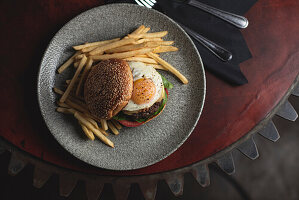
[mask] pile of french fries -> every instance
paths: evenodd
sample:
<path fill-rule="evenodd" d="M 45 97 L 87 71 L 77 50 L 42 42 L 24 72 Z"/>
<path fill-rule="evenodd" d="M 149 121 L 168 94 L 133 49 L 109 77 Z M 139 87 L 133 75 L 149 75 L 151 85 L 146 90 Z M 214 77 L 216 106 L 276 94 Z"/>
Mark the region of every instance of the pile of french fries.
<path fill-rule="evenodd" d="M 179 51 L 177 47 L 171 46 L 175 41 L 165 41 L 161 38 L 168 34 L 168 31 L 148 33 L 151 28 L 141 25 L 134 31 L 123 38 L 117 38 L 109 40 L 87 43 L 73 47 L 77 52 L 63 64 L 59 67 L 58 72 L 60 74 L 70 66 L 73 65 L 76 69 L 75 73 L 72 79 L 66 81 L 66 90 L 64 91 L 54 87 L 54 92 L 62 96 L 57 103 L 58 105 L 57 111 L 62 113 L 71 114 L 76 118 L 81 126 L 84 133 L 89 139 L 94 140 L 96 135 L 102 142 L 113 148 L 114 144 L 105 136 L 108 136 L 107 130 L 109 129 L 116 135 L 120 134 L 118 130 L 123 127 L 115 120 L 109 120 L 99 119 L 89 112 L 82 96 L 82 91 L 84 83 L 90 70 L 95 62 L 108 59 L 123 59 L 129 61 L 136 61 L 145 63 L 146 65 L 150 65 L 157 69 L 169 71 L 178 77 L 184 84 L 188 83 L 187 78 L 171 65 L 160 57 L 159 53 L 175 51 Z M 101 124 L 101 127 L 97 124 Z"/>

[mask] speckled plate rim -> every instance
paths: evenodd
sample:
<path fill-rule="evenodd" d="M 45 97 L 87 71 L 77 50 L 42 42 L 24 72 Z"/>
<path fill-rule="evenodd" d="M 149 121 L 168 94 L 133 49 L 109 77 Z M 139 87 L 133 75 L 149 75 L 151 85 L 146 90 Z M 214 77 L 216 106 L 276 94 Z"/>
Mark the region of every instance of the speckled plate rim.
<path fill-rule="evenodd" d="M 206 79 L 204 67 L 201 57 L 193 41 L 180 25 L 179 25 L 173 20 L 166 15 L 158 11 L 137 5 L 133 4 L 125 3 L 116 3 L 112 4 L 103 5 L 96 7 L 92 8 L 81 13 L 71 19 L 59 29 L 59 30 L 54 36 L 49 43 L 42 57 L 37 76 L 37 94 L 38 102 L 41 114 L 44 120 L 47 127 L 51 133 L 51 134 L 62 147 L 66 150 L 72 155 L 82 161 L 95 167 L 103 168 L 104 169 L 121 171 L 126 170 L 133 170 L 142 168 L 150 166 L 166 158 L 178 149 L 189 137 L 195 128 L 202 113 L 204 107 L 206 95 Z M 199 111 L 196 119 L 194 124 L 191 128 L 189 132 L 182 140 L 173 150 L 161 157 L 152 162 L 150 162 L 145 165 L 134 168 L 128 168 L 124 169 L 116 168 L 110 168 L 99 166 L 89 162 L 89 160 L 84 157 L 78 155 L 73 152 L 61 143 L 59 139 L 52 132 L 52 128 L 46 119 L 46 113 L 42 110 L 41 95 L 40 97 L 41 92 L 40 90 L 41 88 L 40 83 L 41 76 L 40 76 L 42 68 L 45 64 L 47 55 L 49 51 L 50 46 L 53 45 L 53 41 L 55 41 L 56 37 L 61 33 L 65 26 L 69 25 L 72 21 L 77 19 L 82 15 L 92 12 L 99 8 L 103 8 L 101 9 L 117 6 L 127 6 L 136 7 L 136 9 L 141 9 L 150 10 L 156 14 L 163 16 L 176 26 L 180 30 L 182 31 L 185 37 L 189 40 L 191 44 L 193 49 L 198 57 L 199 61 L 200 61 L 199 66 L 202 71 L 201 78 L 203 86 L 202 91 L 203 89 L 202 99 L 200 107 L 200 111 Z"/>

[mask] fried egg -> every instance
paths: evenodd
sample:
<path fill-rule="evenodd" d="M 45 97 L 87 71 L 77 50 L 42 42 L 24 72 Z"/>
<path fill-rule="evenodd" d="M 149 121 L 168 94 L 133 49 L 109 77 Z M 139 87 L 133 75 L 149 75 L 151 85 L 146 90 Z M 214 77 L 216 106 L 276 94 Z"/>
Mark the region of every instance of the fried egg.
<path fill-rule="evenodd" d="M 160 99 L 161 95 L 163 95 L 163 90 L 164 88 L 161 76 L 160 75 L 152 66 L 148 66 L 143 63 L 139 62 L 129 62 L 129 65 L 132 71 L 133 77 L 133 91 L 132 96 L 128 103 L 123 109 L 123 110 L 128 111 L 136 111 L 141 109 L 148 108 L 150 107 Z"/>

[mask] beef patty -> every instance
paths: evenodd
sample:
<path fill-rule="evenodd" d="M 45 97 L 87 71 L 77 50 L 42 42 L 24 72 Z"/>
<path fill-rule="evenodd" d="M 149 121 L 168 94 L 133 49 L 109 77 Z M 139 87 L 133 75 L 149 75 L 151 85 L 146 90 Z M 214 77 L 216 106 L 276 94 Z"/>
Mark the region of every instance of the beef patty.
<path fill-rule="evenodd" d="M 158 110 L 162 103 L 162 101 L 158 102 L 157 102 L 150 107 L 148 108 L 143 109 L 137 113 L 135 113 L 131 115 L 130 116 L 131 119 L 134 120 L 142 119 L 146 119 L 150 117 L 157 111 L 158 111 Z"/>

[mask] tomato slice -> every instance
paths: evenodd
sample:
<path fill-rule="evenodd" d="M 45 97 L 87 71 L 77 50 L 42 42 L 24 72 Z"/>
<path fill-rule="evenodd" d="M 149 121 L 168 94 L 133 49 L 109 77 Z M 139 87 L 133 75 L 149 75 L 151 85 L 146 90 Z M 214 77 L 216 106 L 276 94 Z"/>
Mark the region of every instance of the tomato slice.
<path fill-rule="evenodd" d="M 135 127 L 139 126 L 143 124 L 142 122 L 133 121 L 123 120 L 118 120 L 118 122 L 124 126 L 129 127 Z"/>
<path fill-rule="evenodd" d="M 124 126 L 129 127 L 137 127 L 145 123 L 145 122 L 130 121 L 126 120 L 117 120 L 118 122 Z M 168 91 L 165 87 L 165 90 L 168 97 Z"/>

